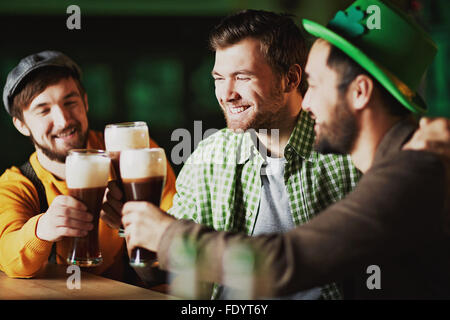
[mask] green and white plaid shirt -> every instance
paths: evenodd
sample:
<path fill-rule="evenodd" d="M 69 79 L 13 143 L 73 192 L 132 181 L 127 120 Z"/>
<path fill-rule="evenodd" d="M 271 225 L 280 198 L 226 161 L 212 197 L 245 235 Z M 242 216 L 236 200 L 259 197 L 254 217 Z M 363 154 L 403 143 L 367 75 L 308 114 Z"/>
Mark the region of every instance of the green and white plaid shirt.
<path fill-rule="evenodd" d="M 190 219 L 198 223 L 212 227 L 217 230 L 242 232 L 252 235 L 259 209 L 261 194 L 261 168 L 265 160 L 257 149 L 249 132 L 236 133 L 228 129 L 222 129 L 201 142 L 197 148 L 184 165 L 177 179 L 176 186 L 177 192 L 173 200 L 173 206 L 168 212 L 177 218 Z M 314 135 L 314 122 L 307 113 L 302 111 L 284 151 L 286 161 L 284 178 L 289 197 L 289 203 L 295 225 L 304 224 L 331 204 L 341 199 L 354 188 L 361 175 L 353 165 L 349 156 L 323 155 L 313 151 Z M 325 299 L 340 299 L 341 295 L 336 285 L 332 283 L 323 287 L 321 296 Z M 213 296 L 217 295 L 217 289 Z"/>

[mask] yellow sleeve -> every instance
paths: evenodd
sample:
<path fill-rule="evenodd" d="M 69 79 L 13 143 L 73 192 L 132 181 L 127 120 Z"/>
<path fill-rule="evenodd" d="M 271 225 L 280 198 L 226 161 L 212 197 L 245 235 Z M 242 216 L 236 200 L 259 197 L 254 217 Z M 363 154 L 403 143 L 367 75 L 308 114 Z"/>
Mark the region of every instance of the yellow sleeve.
<path fill-rule="evenodd" d="M 18 169 L 13 167 L 12 169 L 8 169 L 0 178 L 0 270 L 4 272 L 10 277 L 27 278 L 34 276 L 41 267 L 47 260 L 51 250 L 52 242 L 41 240 L 36 236 L 36 229 L 37 223 L 41 215 L 39 211 L 39 203 L 37 193 L 32 183 L 21 174 Z"/>
<path fill-rule="evenodd" d="M 173 198 L 176 193 L 175 183 L 176 181 L 176 177 L 173 170 L 170 165 L 169 161 L 167 161 L 167 173 L 166 182 L 163 193 L 160 206 L 161 209 L 167 212 L 172 206 L 173 202 Z"/>

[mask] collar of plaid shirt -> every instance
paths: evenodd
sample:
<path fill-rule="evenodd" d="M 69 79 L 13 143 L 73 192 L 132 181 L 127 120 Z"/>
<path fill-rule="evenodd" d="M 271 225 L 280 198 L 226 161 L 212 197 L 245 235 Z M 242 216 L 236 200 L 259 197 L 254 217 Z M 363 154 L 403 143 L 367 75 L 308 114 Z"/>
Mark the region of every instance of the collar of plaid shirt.
<path fill-rule="evenodd" d="M 289 162 L 294 155 L 293 151 L 304 160 L 309 161 L 315 161 L 317 158 L 317 153 L 313 151 L 313 146 L 315 137 L 314 130 L 314 122 L 307 112 L 301 111 L 297 122 L 285 148 L 284 152 L 284 156 Z M 241 164 L 258 155 L 264 161 L 256 146 L 255 136 L 249 133 L 245 133 L 238 151 L 238 163 Z"/>

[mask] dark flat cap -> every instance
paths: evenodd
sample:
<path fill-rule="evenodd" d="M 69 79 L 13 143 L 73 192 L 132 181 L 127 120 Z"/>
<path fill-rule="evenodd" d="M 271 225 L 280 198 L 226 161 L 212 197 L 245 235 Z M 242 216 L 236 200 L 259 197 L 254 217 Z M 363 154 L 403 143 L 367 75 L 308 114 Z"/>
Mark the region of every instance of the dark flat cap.
<path fill-rule="evenodd" d="M 64 67 L 70 69 L 79 79 L 81 76 L 81 70 L 75 62 L 63 53 L 56 51 L 47 51 L 49 50 L 33 54 L 22 59 L 16 67 L 8 74 L 5 86 L 3 92 L 3 101 L 6 110 L 10 115 L 11 99 L 15 93 L 15 91 L 26 76 L 31 72 L 39 68 L 51 66 Z"/>

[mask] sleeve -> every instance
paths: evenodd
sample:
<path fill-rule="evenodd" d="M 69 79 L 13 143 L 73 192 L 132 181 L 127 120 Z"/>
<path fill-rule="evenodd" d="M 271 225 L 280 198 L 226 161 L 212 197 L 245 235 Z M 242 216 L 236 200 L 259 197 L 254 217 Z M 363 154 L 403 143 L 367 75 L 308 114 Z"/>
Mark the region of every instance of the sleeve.
<path fill-rule="evenodd" d="M 350 275 L 361 265 L 414 249 L 423 241 L 433 241 L 433 235 L 438 234 L 442 231 L 442 215 L 445 197 L 444 177 L 445 173 L 441 162 L 431 154 L 404 151 L 397 154 L 392 160 L 381 163 L 367 172 L 354 191 L 343 200 L 329 207 L 309 222 L 286 233 L 253 237 L 237 234 L 215 231 L 207 227 L 184 220 L 176 221 L 170 225 L 159 243 L 158 256 L 161 268 L 168 269 L 178 258 L 170 254 L 170 247 L 174 239 L 181 237 L 193 241 L 202 259 L 198 261 L 199 274 L 203 280 L 228 284 L 224 279 L 224 273 L 232 266 L 222 264 L 225 250 L 234 244 L 248 244 L 258 255 L 258 269 L 264 277 L 264 281 L 271 283 L 270 293 L 277 297 L 339 280 Z"/>
<path fill-rule="evenodd" d="M 176 185 L 176 193 L 173 199 L 173 204 L 168 213 L 178 219 L 191 219 L 195 220 L 197 217 L 196 192 L 195 187 L 195 178 L 197 169 L 195 164 L 192 164 L 189 160 L 185 164 L 179 174 L 177 178 Z"/>
<path fill-rule="evenodd" d="M 27 179 L 18 173 L 12 172 L 6 172 L 0 180 L 0 201 L 1 205 L 0 212 L 0 269 L 6 273 L 9 277 L 28 278 L 34 276 L 41 267 L 47 260 L 51 250 L 52 242 L 41 240 L 36 236 L 36 227 L 41 214 L 39 214 L 39 203 L 35 189 Z"/>
<path fill-rule="evenodd" d="M 173 202 L 173 198 L 176 192 L 176 188 L 175 185 L 176 181 L 176 177 L 174 172 L 168 160 L 167 161 L 167 172 L 166 181 L 163 192 L 161 201 L 160 208 L 165 211 L 170 210 L 168 209 L 172 207 Z"/>

